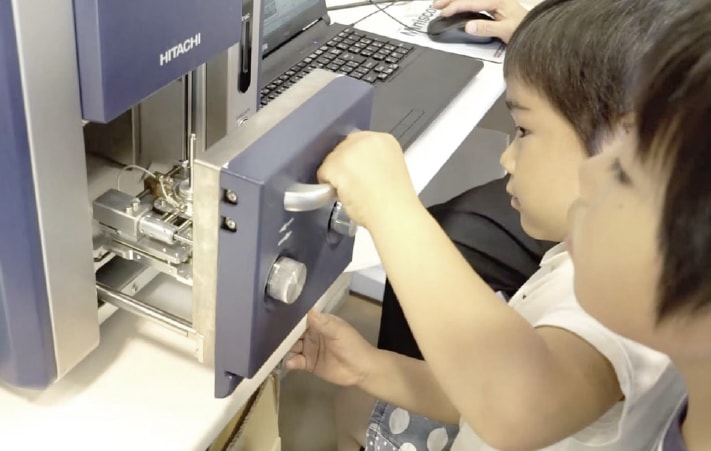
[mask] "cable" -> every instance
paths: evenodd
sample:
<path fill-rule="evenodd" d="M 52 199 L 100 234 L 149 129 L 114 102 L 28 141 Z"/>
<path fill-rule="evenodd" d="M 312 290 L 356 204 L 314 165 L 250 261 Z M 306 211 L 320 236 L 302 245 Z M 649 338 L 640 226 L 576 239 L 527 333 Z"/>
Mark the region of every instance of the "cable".
<path fill-rule="evenodd" d="M 381 8 L 376 9 L 378 10 L 373 11 L 348 25 L 349 28 L 352 27 L 376 14 L 384 9 L 386 9 L 393 5 L 395 3 L 388 3 L 386 7 L 381 9 Z"/>
<path fill-rule="evenodd" d="M 164 183 L 163 177 L 158 177 L 152 172 L 140 166 L 131 164 L 132 165 L 127 165 L 121 168 L 117 177 L 117 187 L 118 191 L 121 191 L 120 184 L 121 176 L 125 171 L 135 169 L 143 172 L 150 177 L 158 180 L 166 200 L 171 206 L 175 207 L 179 206 L 179 202 L 172 198 L 172 197 L 167 191 L 167 189 Z"/>
<path fill-rule="evenodd" d="M 376 7 L 379 11 L 383 13 L 396 22 L 405 28 L 406 30 L 414 32 L 423 34 L 427 35 L 427 32 L 417 29 L 419 28 L 412 27 L 404 23 L 386 11 L 387 7 L 383 8 L 378 5 L 378 0 L 368 0 L 370 4 Z M 408 0 L 413 1 L 415 0 Z"/>
<path fill-rule="evenodd" d="M 327 8 L 327 11 L 333 11 L 353 8 L 357 7 L 366 6 L 370 5 L 374 3 L 381 4 L 404 3 L 408 2 L 425 1 L 429 2 L 432 0 L 374 0 L 372 1 L 365 0 L 345 4 L 341 5 L 338 5 Z"/>

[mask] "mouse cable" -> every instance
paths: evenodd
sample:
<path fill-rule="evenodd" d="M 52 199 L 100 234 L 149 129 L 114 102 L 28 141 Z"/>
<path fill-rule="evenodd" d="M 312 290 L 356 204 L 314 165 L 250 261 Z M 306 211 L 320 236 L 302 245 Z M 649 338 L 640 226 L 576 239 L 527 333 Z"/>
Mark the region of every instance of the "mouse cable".
<path fill-rule="evenodd" d="M 348 25 L 348 27 L 353 27 L 363 21 L 380 12 L 380 8 L 379 8 L 374 11 L 373 11 L 353 22 Z M 393 5 L 395 3 L 387 3 L 387 5 L 382 9 L 386 9 Z M 370 4 L 369 1 L 368 4 Z"/>
<path fill-rule="evenodd" d="M 423 34 L 427 35 L 427 32 L 414 27 L 408 25 L 404 23 L 395 17 L 391 14 L 384 8 L 378 5 L 377 0 L 368 0 L 370 4 L 374 6 L 381 12 L 388 16 L 388 17 L 402 26 L 409 31 Z"/>
<path fill-rule="evenodd" d="M 373 1 L 366 0 L 362 0 L 364 1 L 359 1 L 345 4 L 332 6 L 327 8 L 327 11 L 333 11 L 347 9 L 375 4 L 384 4 L 401 3 L 405 3 L 419 1 L 432 1 L 430 0 L 371 0 Z"/>

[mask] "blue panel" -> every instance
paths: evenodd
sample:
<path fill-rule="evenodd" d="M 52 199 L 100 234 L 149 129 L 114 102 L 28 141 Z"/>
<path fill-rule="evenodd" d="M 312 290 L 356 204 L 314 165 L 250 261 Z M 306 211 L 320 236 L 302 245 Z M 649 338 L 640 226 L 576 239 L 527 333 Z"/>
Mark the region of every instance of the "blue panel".
<path fill-rule="evenodd" d="M 7 0 L 0 0 L 0 138 L 0 242 L 0 379 L 14 385 L 39 388 L 46 386 L 56 378 L 56 365 L 54 357 L 49 309 L 43 270 L 29 147 L 25 119 L 25 115 L 11 2 Z"/>
<path fill-rule="evenodd" d="M 240 37 L 242 8 L 240 0 L 74 0 L 83 115 L 85 119 L 98 122 L 108 122 L 157 90 L 187 73 L 238 42 Z"/>
<path fill-rule="evenodd" d="M 315 183 L 317 169 L 325 157 L 346 134 L 354 128 L 365 129 L 369 126 L 372 101 L 372 86 L 347 77 L 338 77 L 229 163 L 221 174 L 221 188 L 234 190 L 240 199 L 238 205 L 221 204 L 221 215 L 237 221 L 237 231 L 220 230 L 219 238 L 218 281 L 216 311 L 216 346 L 215 353 L 216 397 L 228 396 L 242 377 L 252 377 L 314 304 L 342 272 L 351 260 L 354 239 L 335 235 L 328 227 L 332 204 L 313 212 L 290 213 L 283 210 L 284 192 L 294 183 Z M 306 284 L 299 298 L 291 305 L 282 304 L 266 295 L 267 277 L 274 261 L 283 255 L 306 264 L 308 271 Z"/>

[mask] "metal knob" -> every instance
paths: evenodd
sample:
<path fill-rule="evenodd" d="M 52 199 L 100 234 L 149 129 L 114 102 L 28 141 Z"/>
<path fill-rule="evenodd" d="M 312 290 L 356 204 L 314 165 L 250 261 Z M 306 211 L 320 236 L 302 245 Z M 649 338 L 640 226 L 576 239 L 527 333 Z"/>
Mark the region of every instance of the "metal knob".
<path fill-rule="evenodd" d="M 330 219 L 330 229 L 339 234 L 349 237 L 355 236 L 357 229 L 357 225 L 351 220 L 341 202 L 336 202 L 332 211 Z"/>
<path fill-rule="evenodd" d="M 292 304 L 298 299 L 305 285 L 307 274 L 307 265 L 287 257 L 280 257 L 273 265 L 268 277 L 267 288 L 267 294 L 273 298 L 286 304 Z"/>

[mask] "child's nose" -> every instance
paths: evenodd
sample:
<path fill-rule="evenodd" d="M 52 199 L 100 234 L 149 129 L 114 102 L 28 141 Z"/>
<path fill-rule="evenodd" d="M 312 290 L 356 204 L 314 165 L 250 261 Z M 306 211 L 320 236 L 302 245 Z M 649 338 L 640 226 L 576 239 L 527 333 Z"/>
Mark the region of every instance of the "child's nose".
<path fill-rule="evenodd" d="M 513 144 L 510 144 L 505 150 L 502 154 L 500 158 L 500 163 L 505 170 L 510 174 L 513 174 L 515 170 L 515 160 L 514 155 Z"/>

